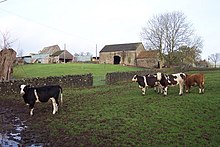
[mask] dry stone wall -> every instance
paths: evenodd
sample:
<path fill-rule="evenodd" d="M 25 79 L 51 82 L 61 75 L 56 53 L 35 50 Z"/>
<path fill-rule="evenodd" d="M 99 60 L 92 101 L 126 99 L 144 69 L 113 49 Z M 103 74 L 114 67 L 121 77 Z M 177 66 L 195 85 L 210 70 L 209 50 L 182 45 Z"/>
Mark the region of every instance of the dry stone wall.
<path fill-rule="evenodd" d="M 53 85 L 59 85 L 64 88 L 76 88 L 87 87 L 91 87 L 93 84 L 93 78 L 92 74 L 87 74 L 83 75 L 68 75 L 59 77 L 55 77 L 37 78 L 33 78 L 17 80 L 12 80 L 8 82 L 0 82 L 0 94 L 1 96 L 15 94 L 19 94 L 19 86 L 22 84 L 34 86 Z"/>
<path fill-rule="evenodd" d="M 150 70 L 142 70 L 140 71 L 123 72 L 119 72 L 107 73 L 106 76 L 106 84 L 113 84 L 119 82 L 131 82 L 132 79 L 135 74 L 143 76 L 143 75 L 150 74 L 154 73 Z"/>

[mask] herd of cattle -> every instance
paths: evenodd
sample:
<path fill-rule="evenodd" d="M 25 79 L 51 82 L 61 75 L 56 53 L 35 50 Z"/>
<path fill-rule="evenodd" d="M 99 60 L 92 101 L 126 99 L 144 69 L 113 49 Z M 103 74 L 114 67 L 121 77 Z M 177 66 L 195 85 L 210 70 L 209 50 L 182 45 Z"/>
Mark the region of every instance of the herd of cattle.
<path fill-rule="evenodd" d="M 133 76 L 132 81 L 137 82 L 139 85 L 139 89 L 140 87 L 142 91 L 142 95 L 145 95 L 146 88 L 150 87 L 153 88 L 157 89 L 158 93 L 163 93 L 165 97 L 167 94 L 168 87 L 171 86 L 179 85 L 179 95 L 181 96 L 183 93 L 184 85 L 185 87 L 186 93 L 190 92 L 190 90 L 191 86 L 198 85 L 199 87 L 199 93 L 204 93 L 204 74 L 200 73 L 196 74 L 188 74 L 182 73 L 170 74 L 170 75 L 158 72 L 159 73 L 153 74 L 148 74 L 144 76 L 134 75 L 134 78 Z"/>
<path fill-rule="evenodd" d="M 199 87 L 199 93 L 204 93 L 204 74 L 201 73 L 197 74 L 191 74 L 191 75 L 183 73 L 172 74 L 170 75 L 158 72 L 157 74 L 148 74 L 144 76 L 135 75 L 132 79 L 132 81 L 137 82 L 142 91 L 142 95 L 145 95 L 146 88 L 151 87 L 153 87 L 157 89 L 158 93 L 163 93 L 165 97 L 167 94 L 168 87 L 171 86 L 179 85 L 179 95 L 183 94 L 184 85 L 187 93 L 188 92 L 189 92 L 191 86 L 195 85 L 196 83 Z M 57 85 L 44 86 L 40 87 L 32 87 L 29 85 L 21 85 L 20 88 L 20 93 L 22 96 L 26 104 L 29 105 L 30 111 L 30 115 L 33 115 L 34 106 L 36 102 L 47 102 L 50 100 L 52 101 L 53 111 L 52 113 L 54 114 L 58 111 L 59 101 L 59 96 L 62 104 L 62 90 L 61 86 Z"/>

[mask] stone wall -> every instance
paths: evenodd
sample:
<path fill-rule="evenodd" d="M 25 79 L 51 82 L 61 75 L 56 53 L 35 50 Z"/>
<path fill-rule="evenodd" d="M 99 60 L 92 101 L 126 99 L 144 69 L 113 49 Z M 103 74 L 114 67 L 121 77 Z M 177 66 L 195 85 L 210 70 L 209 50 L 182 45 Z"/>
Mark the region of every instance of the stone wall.
<path fill-rule="evenodd" d="M 124 72 L 119 72 L 107 73 L 106 76 L 106 84 L 113 84 L 119 82 L 131 82 L 132 79 L 135 74 L 140 75 L 142 76 L 147 74 L 151 74 L 155 73 L 154 71 L 150 70 L 140 70 L 142 71 L 138 71 Z"/>
<path fill-rule="evenodd" d="M 142 76 L 149 74 L 156 74 L 158 72 L 167 73 L 171 73 L 184 72 L 180 70 L 177 68 L 168 69 L 164 68 L 162 69 L 157 69 L 153 68 L 155 69 L 148 69 L 137 71 L 123 72 L 119 72 L 107 73 L 106 76 L 106 84 L 113 84 L 119 82 L 131 82 L 132 79 L 135 74 Z"/>
<path fill-rule="evenodd" d="M 0 94 L 1 96 L 4 95 L 19 94 L 19 86 L 22 84 L 34 86 L 53 85 L 59 85 L 64 88 L 74 88 L 87 87 L 91 87 L 93 84 L 93 78 L 92 74 L 86 74 L 84 75 L 68 75 L 60 77 L 55 77 L 37 78 L 31 78 L 27 79 L 15 80 L 8 82 L 1 82 L 0 85 Z"/>

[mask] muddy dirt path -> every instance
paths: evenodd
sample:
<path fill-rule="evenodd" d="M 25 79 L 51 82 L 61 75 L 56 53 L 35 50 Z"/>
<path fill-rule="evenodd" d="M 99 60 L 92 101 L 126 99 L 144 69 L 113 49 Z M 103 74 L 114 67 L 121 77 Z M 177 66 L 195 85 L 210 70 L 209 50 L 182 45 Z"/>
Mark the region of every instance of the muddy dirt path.
<path fill-rule="evenodd" d="M 35 120 L 30 117 L 29 116 L 28 109 L 23 108 L 26 106 L 22 103 L 23 102 L 11 100 L 7 98 L 8 99 L 2 99 L 1 97 L 0 106 L 0 147 L 3 146 L 34 146 L 49 146 L 51 145 L 49 140 L 47 136 L 49 135 L 46 129 L 38 130 L 34 130 L 31 125 L 31 123 L 36 123 Z"/>

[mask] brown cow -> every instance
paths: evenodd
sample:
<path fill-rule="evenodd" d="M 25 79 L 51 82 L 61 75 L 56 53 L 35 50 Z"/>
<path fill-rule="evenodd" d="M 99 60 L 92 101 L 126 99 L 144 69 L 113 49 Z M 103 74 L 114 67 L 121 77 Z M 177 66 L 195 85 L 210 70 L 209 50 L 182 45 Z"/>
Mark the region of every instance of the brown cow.
<path fill-rule="evenodd" d="M 204 74 L 202 73 L 199 73 L 195 74 L 187 74 L 186 76 L 185 83 L 186 93 L 190 92 L 190 90 L 191 86 L 198 85 L 199 87 L 199 93 L 204 93 L 204 82 L 205 84 Z"/>

